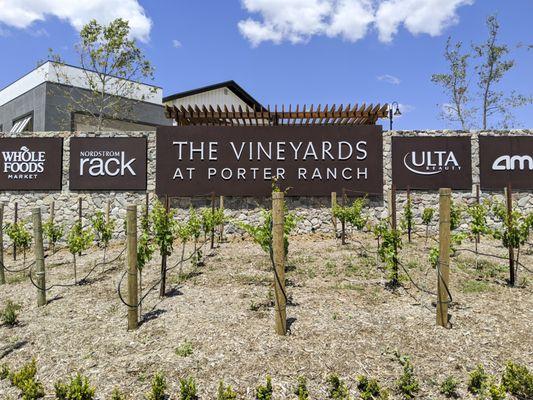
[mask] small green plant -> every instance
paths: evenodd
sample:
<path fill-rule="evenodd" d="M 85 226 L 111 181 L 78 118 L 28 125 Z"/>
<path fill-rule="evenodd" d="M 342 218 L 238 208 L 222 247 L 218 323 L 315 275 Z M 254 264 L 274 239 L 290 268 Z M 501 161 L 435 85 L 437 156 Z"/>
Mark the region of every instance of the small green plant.
<path fill-rule="evenodd" d="M 231 386 L 225 386 L 223 381 L 221 380 L 218 387 L 217 394 L 217 400 L 236 400 L 237 398 L 237 393 L 233 390 Z"/>
<path fill-rule="evenodd" d="M 493 382 L 491 382 L 488 389 L 488 393 L 490 397 L 491 400 L 504 400 L 507 398 L 507 394 L 504 385 L 499 385 Z"/>
<path fill-rule="evenodd" d="M 410 197 L 408 197 L 405 204 L 403 212 L 403 214 L 401 222 L 402 227 L 407 230 L 408 234 L 408 238 L 409 244 L 411 241 L 411 233 L 413 226 L 414 221 L 414 217 L 412 207 L 412 201 Z"/>
<path fill-rule="evenodd" d="M 298 398 L 298 400 L 305 400 L 309 399 L 309 394 L 307 386 L 307 380 L 304 376 L 299 376 L 297 381 L 297 385 L 295 390 L 294 393 Z"/>
<path fill-rule="evenodd" d="M 22 220 L 15 223 L 7 223 L 5 229 L 6 233 L 16 247 L 23 250 L 23 267 L 26 263 L 26 251 L 30 248 L 32 241 L 32 237 L 28 229 L 26 229 L 26 223 Z"/>
<path fill-rule="evenodd" d="M 198 240 L 201 234 L 202 230 L 202 222 L 201 218 L 196 210 L 192 206 L 189 210 L 189 216 L 187 224 L 191 236 L 194 240 L 194 252 L 196 252 L 198 244 Z"/>
<path fill-rule="evenodd" d="M 502 384 L 508 392 L 520 399 L 533 399 L 533 373 L 524 365 L 517 364 L 511 361 L 506 363 L 505 369 L 502 375 Z"/>
<path fill-rule="evenodd" d="M 91 220 L 92 227 L 95 233 L 95 239 L 98 247 L 104 250 L 103 258 L 105 263 L 106 253 L 107 249 L 112 238 L 115 226 L 115 220 L 111 218 L 107 221 L 102 211 L 97 211 Z"/>
<path fill-rule="evenodd" d="M 463 208 L 459 205 L 455 204 L 455 202 L 451 201 L 450 210 L 450 230 L 453 231 L 460 227 L 462 219 L 462 214 Z"/>
<path fill-rule="evenodd" d="M 20 310 L 21 306 L 15 303 L 11 300 L 7 300 L 4 307 L 0 312 L 0 318 L 4 325 L 11 327 L 15 326 L 18 322 L 18 310 Z"/>
<path fill-rule="evenodd" d="M 273 390 L 271 378 L 268 374 L 266 377 L 266 384 L 265 386 L 261 385 L 256 388 L 256 400 L 271 400 L 272 398 Z"/>
<path fill-rule="evenodd" d="M 389 278 L 388 286 L 393 288 L 399 285 L 398 262 L 399 262 L 398 253 L 402 246 L 401 235 L 398 229 L 393 229 L 387 224 L 381 226 L 380 232 L 382 241 L 378 250 L 378 254 L 380 258 L 386 265 L 389 274 L 388 278 Z"/>
<path fill-rule="evenodd" d="M 349 223 L 358 230 L 362 230 L 367 224 L 368 218 L 363 215 L 363 210 L 367 202 L 367 198 L 358 198 L 354 200 L 351 206 L 345 206 L 337 204 L 333 205 L 333 216 L 343 223 Z"/>
<path fill-rule="evenodd" d="M 428 259 L 430 264 L 433 268 L 436 268 L 438 264 L 439 260 L 440 251 L 438 247 L 439 246 L 433 246 L 429 251 Z"/>
<path fill-rule="evenodd" d="M 397 355 L 399 361 L 403 368 L 402 374 L 397 381 L 397 387 L 404 399 L 413 399 L 420 388 L 419 383 L 414 374 L 414 368 L 408 356 Z"/>
<path fill-rule="evenodd" d="M 139 272 L 139 297 L 142 298 L 142 290 L 143 286 L 142 281 L 142 273 L 144 268 L 152 258 L 155 251 L 155 246 L 153 240 L 152 233 L 150 229 L 150 223 L 149 216 L 144 208 L 140 222 L 141 231 L 138 239 L 137 248 L 137 268 Z M 141 310 L 139 314 L 142 314 Z"/>
<path fill-rule="evenodd" d="M 425 242 L 427 245 L 427 241 L 429 236 L 429 226 L 431 223 L 434 215 L 434 211 L 436 211 L 432 208 L 426 208 L 423 210 L 422 217 L 422 221 L 425 226 L 426 226 L 425 233 Z"/>
<path fill-rule="evenodd" d="M 161 372 L 157 372 L 154 376 L 151 382 L 151 390 L 146 396 L 147 400 L 166 400 L 168 396 L 166 394 L 167 387 L 166 380 L 164 376 Z"/>
<path fill-rule="evenodd" d="M 458 396 L 457 389 L 458 385 L 458 381 L 452 376 L 447 376 L 441 383 L 439 389 L 440 393 L 444 395 L 448 398 L 457 398 Z"/>
<path fill-rule="evenodd" d="M 10 375 L 10 370 L 8 365 L 6 364 L 2 364 L 0 367 L 0 380 L 4 380 L 8 378 Z"/>
<path fill-rule="evenodd" d="M 36 359 L 31 359 L 33 360 L 23 366 L 20 370 L 12 372 L 9 377 L 10 379 L 10 383 L 14 386 L 22 390 L 23 385 L 27 380 L 31 380 L 35 378 L 37 371 Z"/>
<path fill-rule="evenodd" d="M 357 380 L 357 387 L 360 393 L 360 399 L 365 400 L 386 400 L 390 397 L 387 391 L 381 388 L 377 380 L 363 376 L 359 376 Z"/>
<path fill-rule="evenodd" d="M 467 386 L 468 391 L 474 394 L 482 394 L 486 391 L 490 378 L 490 376 L 486 373 L 484 368 L 482 364 L 478 364 L 474 370 L 470 372 L 468 381 Z"/>
<path fill-rule="evenodd" d="M 157 199 L 154 206 L 152 209 L 150 216 L 154 237 L 154 241 L 158 248 L 161 258 L 161 272 L 160 295 L 162 298 L 165 294 L 166 276 L 166 257 L 172 255 L 175 228 L 176 224 L 173 210 L 167 210 L 165 206 Z"/>
<path fill-rule="evenodd" d="M 183 267 L 184 263 L 185 251 L 186 244 L 190 241 L 192 237 L 192 233 L 190 228 L 189 223 L 178 223 L 175 230 L 177 237 L 181 243 L 182 247 L 181 251 L 181 255 L 179 264 L 180 266 L 179 273 L 180 277 L 183 273 Z"/>
<path fill-rule="evenodd" d="M 345 382 L 336 374 L 331 374 L 327 380 L 328 386 L 329 384 L 328 391 L 328 397 L 335 400 L 350 400 L 349 390 Z"/>
<path fill-rule="evenodd" d="M 42 383 L 34 378 L 32 378 L 23 382 L 20 388 L 22 393 L 22 400 L 34 400 L 38 399 L 43 398 L 45 394 L 44 389 Z"/>
<path fill-rule="evenodd" d="M 193 346 L 191 342 L 187 341 L 186 341 L 182 343 L 175 349 L 176 356 L 177 355 L 181 357 L 187 357 L 193 354 Z"/>
<path fill-rule="evenodd" d="M 70 252 L 73 256 L 74 276 L 74 280 L 77 284 L 77 262 L 76 255 L 88 249 L 93 241 L 93 235 L 90 228 L 84 229 L 80 221 L 79 221 L 74 224 L 69 233 L 67 239 L 67 244 Z"/>
<path fill-rule="evenodd" d="M 57 400 L 95 400 L 95 389 L 91 387 L 88 378 L 78 373 L 73 377 L 71 377 L 68 383 L 64 383 L 61 381 L 56 382 L 54 386 Z"/>
<path fill-rule="evenodd" d="M 196 400 L 198 399 L 196 383 L 194 379 L 195 378 L 190 377 L 186 379 L 180 379 L 180 400 Z"/>
<path fill-rule="evenodd" d="M 126 400 L 126 396 L 125 395 L 120 389 L 116 388 L 112 392 L 110 400 Z"/>
<path fill-rule="evenodd" d="M 44 235 L 48 242 L 50 250 L 55 254 L 55 249 L 57 242 L 63 238 L 64 232 L 64 225 L 55 224 L 53 220 L 51 219 L 43 224 L 43 231 Z"/>

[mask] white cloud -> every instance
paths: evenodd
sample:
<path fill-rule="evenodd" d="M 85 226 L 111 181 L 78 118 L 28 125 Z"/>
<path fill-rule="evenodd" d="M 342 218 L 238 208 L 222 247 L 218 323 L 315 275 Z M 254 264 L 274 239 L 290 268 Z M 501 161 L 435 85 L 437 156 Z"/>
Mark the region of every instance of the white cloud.
<path fill-rule="evenodd" d="M 382 75 L 376 77 L 379 81 L 383 81 L 394 85 L 398 85 L 402 82 L 401 81 L 399 78 L 392 75 L 386 74 Z"/>
<path fill-rule="evenodd" d="M 172 41 L 172 45 L 174 48 L 178 48 L 182 47 L 182 43 L 178 40 L 177 39 L 173 39 Z"/>
<path fill-rule="evenodd" d="M 129 21 L 132 36 L 142 41 L 148 41 L 152 23 L 137 0 L 87 0 L 83 1 L 73 0 L 0 0 L 0 22 L 13 28 L 24 29 L 29 28 L 35 21 L 43 21 L 50 16 L 54 16 L 71 24 L 75 29 L 80 30 L 90 19 L 95 19 L 101 23 L 108 23 L 115 19 L 120 17 Z"/>
<path fill-rule="evenodd" d="M 294 44 L 308 41 L 313 35 L 325 35 L 329 37 L 338 37 L 353 42 L 365 37 L 371 28 L 377 30 L 380 41 L 390 42 L 402 24 L 411 34 L 427 34 L 434 36 L 441 34 L 444 29 L 458 21 L 457 9 L 462 6 L 472 4 L 475 0 L 241 0 L 243 6 L 249 13 L 258 15 L 240 21 L 238 26 L 241 33 L 254 47 L 268 40 L 276 44 L 287 40 Z"/>

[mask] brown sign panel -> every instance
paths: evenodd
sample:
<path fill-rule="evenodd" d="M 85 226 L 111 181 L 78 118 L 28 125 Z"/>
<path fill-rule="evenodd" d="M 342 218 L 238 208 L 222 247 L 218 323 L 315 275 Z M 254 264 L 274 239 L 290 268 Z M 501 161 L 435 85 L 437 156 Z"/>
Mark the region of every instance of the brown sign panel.
<path fill-rule="evenodd" d="M 109 190 L 113 191 L 136 190 L 145 190 L 147 182 L 147 139 L 143 137 L 72 137 L 70 141 L 69 189 L 74 190 Z"/>
<path fill-rule="evenodd" d="M 61 190 L 62 172 L 62 138 L 48 138 L 23 137 L 19 138 L 0 138 L 0 161 L 1 165 L 0 180 L 0 190 L 30 190 L 34 191 L 45 190 Z"/>
<path fill-rule="evenodd" d="M 332 191 L 350 190 L 381 195 L 383 188 L 382 136 L 381 126 L 249 126 L 245 127 L 203 126 L 157 127 L 156 174 L 156 191 L 158 195 L 181 196 L 200 196 L 212 193 L 229 196 L 266 196 L 270 194 L 272 178 L 277 177 L 281 189 L 289 189 L 288 196 L 329 196 Z"/>
<path fill-rule="evenodd" d="M 480 186 L 484 189 L 502 189 L 509 184 L 515 189 L 533 189 L 533 136 L 479 136 L 479 143 L 480 167 Z"/>
<path fill-rule="evenodd" d="M 469 137 L 446 136 L 438 137 L 392 137 L 392 180 L 398 189 L 410 189 L 433 190 L 446 187 L 461 190 L 470 190 L 472 186 L 471 143 Z"/>

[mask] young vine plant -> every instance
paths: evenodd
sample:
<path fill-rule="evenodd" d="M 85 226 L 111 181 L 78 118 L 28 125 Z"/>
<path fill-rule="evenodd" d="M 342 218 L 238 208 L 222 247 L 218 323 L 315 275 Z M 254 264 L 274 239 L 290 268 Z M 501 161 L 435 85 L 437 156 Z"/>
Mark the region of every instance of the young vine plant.
<path fill-rule="evenodd" d="M 77 221 L 72 227 L 67 237 L 67 243 L 69 251 L 73 256 L 74 278 L 75 283 L 77 283 L 77 263 L 76 254 L 81 253 L 86 250 L 89 249 L 94 239 L 94 236 L 90 228 L 83 228 L 81 222 Z"/>
<path fill-rule="evenodd" d="M 26 222 L 21 220 L 15 223 L 10 223 L 6 224 L 6 232 L 8 236 L 16 247 L 22 249 L 23 253 L 23 265 L 25 268 L 26 260 L 26 251 L 30 248 L 32 241 L 32 237 L 29 231 L 26 227 Z"/>
<path fill-rule="evenodd" d="M 52 254 L 55 253 L 56 244 L 63 238 L 64 232 L 64 226 L 59 224 L 55 224 L 53 220 L 50 219 L 43 224 L 43 232 L 46 239 L 48 241 L 49 247 L 52 252 Z"/>

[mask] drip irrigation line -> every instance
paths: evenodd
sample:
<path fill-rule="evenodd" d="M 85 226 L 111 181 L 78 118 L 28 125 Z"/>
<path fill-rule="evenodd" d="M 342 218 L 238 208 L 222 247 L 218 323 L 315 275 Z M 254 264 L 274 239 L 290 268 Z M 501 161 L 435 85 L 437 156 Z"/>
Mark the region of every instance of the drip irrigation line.
<path fill-rule="evenodd" d="M 412 284 L 420 291 L 428 294 L 436 296 L 436 293 L 432 292 L 429 290 L 424 288 L 415 282 L 413 278 L 411 276 L 408 271 L 403 264 L 398 259 L 398 264 L 403 270 Z"/>
<path fill-rule="evenodd" d="M 6 271 L 10 273 L 17 273 L 25 271 L 32 267 L 35 263 L 35 260 L 24 267 L 20 269 L 11 269 L 5 266 L 6 265 L 2 262 L 0 262 L 0 264 L 3 268 Z"/>
<path fill-rule="evenodd" d="M 504 260 L 508 260 L 508 257 L 487 253 L 483 253 L 478 251 L 477 254 L 482 256 L 491 257 Z M 518 260 L 514 260 L 514 262 L 525 270 L 533 274 L 533 270 L 532 270 L 528 268 Z M 455 249 L 455 252 L 469 252 L 475 254 L 477 253 L 473 250 L 465 248 L 458 248 L 460 249 Z"/>

